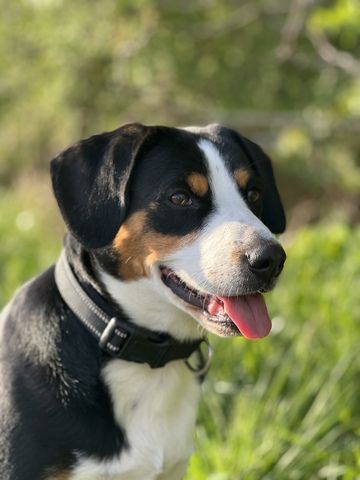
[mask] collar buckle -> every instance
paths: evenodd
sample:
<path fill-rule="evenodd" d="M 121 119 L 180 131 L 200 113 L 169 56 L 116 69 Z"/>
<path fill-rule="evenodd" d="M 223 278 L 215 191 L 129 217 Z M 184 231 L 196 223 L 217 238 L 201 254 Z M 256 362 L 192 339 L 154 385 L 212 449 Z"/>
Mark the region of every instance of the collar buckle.
<path fill-rule="evenodd" d="M 116 317 L 112 317 L 103 331 L 100 337 L 99 342 L 99 347 L 104 350 L 108 352 L 112 356 L 119 354 L 127 339 L 129 335 L 122 330 L 120 330 L 118 326 L 118 322 Z M 115 345 L 111 342 L 114 336 L 114 338 L 117 340 Z M 118 345 L 119 339 L 120 341 L 119 345 Z"/>
<path fill-rule="evenodd" d="M 99 344 L 100 348 L 113 357 L 124 359 L 131 359 L 140 363 L 143 362 L 142 357 L 146 354 L 147 362 L 152 368 L 157 368 L 165 365 L 168 361 L 167 355 L 171 347 L 171 341 L 169 336 L 165 334 L 158 334 L 150 332 L 146 335 L 142 336 L 138 335 L 134 335 L 133 328 L 130 324 L 127 330 L 124 326 L 116 317 L 112 317 L 105 328 L 100 337 Z"/>

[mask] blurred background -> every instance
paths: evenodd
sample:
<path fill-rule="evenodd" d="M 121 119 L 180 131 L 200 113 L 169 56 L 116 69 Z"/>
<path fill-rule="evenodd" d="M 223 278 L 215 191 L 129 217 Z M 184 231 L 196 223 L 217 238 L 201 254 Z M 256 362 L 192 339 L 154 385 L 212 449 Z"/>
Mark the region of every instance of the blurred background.
<path fill-rule="evenodd" d="M 356 0 L 261 0 L 257 1 L 223 0 L 85 0 L 20 0 L 13 2 L 1 0 L 0 44 L 0 308 L 20 284 L 57 259 L 64 229 L 49 185 L 48 162 L 57 152 L 79 139 L 132 121 L 176 126 L 217 122 L 233 127 L 261 144 L 271 156 L 288 216 L 288 231 L 282 238 L 289 256 L 280 286 L 267 298 L 274 326 L 269 338 L 260 342 L 212 339 L 216 351 L 213 369 L 206 380 L 196 437 L 197 448 L 186 480 L 289 479 L 360 479 L 360 226 L 360 3 Z"/>

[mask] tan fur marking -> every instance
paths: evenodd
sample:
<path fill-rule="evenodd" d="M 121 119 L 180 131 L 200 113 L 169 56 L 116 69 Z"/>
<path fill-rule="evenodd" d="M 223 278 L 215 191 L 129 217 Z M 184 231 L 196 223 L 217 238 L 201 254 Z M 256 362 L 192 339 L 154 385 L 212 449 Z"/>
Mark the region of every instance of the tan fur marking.
<path fill-rule="evenodd" d="M 250 173 L 248 170 L 241 168 L 234 170 L 234 176 L 240 188 L 245 188 L 247 184 L 250 177 Z"/>
<path fill-rule="evenodd" d="M 114 249 L 121 255 L 121 264 L 120 271 L 121 277 L 125 280 L 135 280 L 139 278 L 148 276 L 150 267 L 155 263 L 194 238 L 194 234 L 189 234 L 185 236 L 166 235 L 151 231 L 146 230 L 146 214 L 143 210 L 130 216 L 121 226 L 114 240 L 113 245 Z"/>
<path fill-rule="evenodd" d="M 208 191 L 209 187 L 209 184 L 207 179 L 204 175 L 199 173 L 193 172 L 186 179 L 186 181 L 189 186 L 193 192 L 195 194 L 201 197 L 205 195 Z"/>

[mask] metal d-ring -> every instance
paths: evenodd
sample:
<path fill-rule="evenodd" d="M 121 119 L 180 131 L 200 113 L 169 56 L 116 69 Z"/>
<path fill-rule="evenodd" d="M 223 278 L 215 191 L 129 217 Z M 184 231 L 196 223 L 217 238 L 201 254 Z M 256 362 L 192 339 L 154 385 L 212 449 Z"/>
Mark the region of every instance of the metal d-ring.
<path fill-rule="evenodd" d="M 196 352 L 198 358 L 198 362 L 196 366 L 192 366 L 189 361 L 189 359 L 185 360 L 185 363 L 189 369 L 193 372 L 198 376 L 204 376 L 209 369 L 212 361 L 213 351 L 208 338 L 204 337 L 201 343 L 204 343 L 207 345 L 206 359 L 200 347 L 202 345 L 200 344 Z"/>

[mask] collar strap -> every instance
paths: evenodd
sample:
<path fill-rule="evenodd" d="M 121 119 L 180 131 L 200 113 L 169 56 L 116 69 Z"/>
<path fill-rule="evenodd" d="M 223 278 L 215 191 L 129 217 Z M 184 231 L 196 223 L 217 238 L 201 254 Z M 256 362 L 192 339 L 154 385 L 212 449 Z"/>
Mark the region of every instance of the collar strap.
<path fill-rule="evenodd" d="M 170 361 L 182 359 L 186 360 L 196 351 L 200 352 L 200 345 L 205 339 L 186 342 L 181 342 L 167 334 L 155 332 L 142 327 L 137 326 L 130 322 L 115 316 L 111 316 L 95 303 L 81 285 L 72 270 L 63 251 L 55 267 L 55 280 L 59 291 L 64 301 L 81 322 L 98 341 L 99 347 L 108 354 L 113 357 L 139 363 L 147 363 L 153 368 L 162 367 Z"/>

